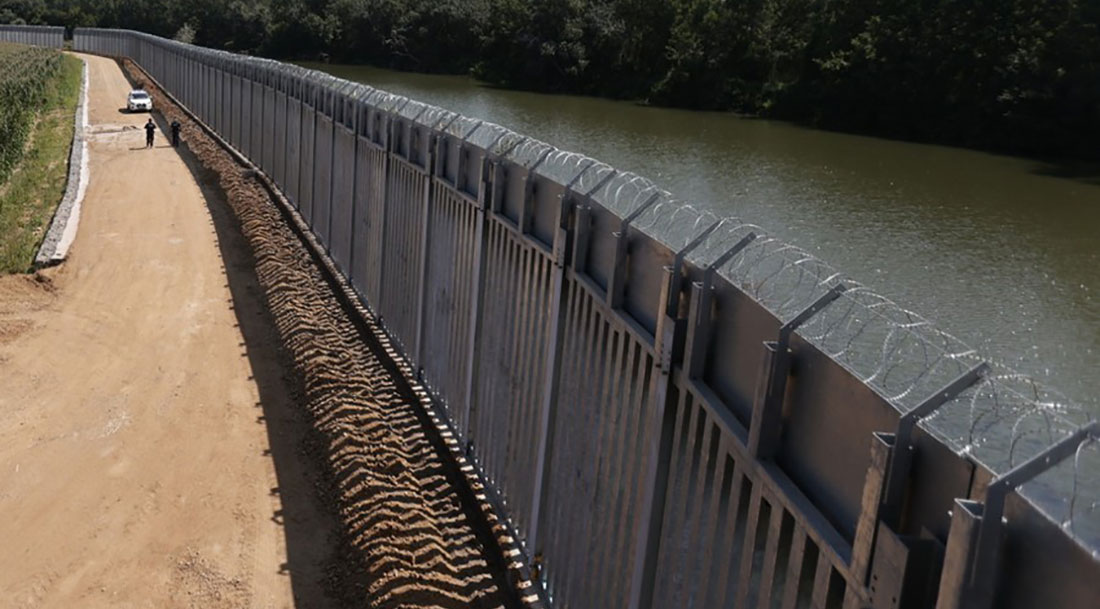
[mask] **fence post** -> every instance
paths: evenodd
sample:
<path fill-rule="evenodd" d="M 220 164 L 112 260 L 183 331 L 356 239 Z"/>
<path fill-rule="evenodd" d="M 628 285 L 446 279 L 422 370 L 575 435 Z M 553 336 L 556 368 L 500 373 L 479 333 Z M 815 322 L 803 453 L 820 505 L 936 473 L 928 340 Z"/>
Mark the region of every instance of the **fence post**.
<path fill-rule="evenodd" d="M 659 302 L 658 326 L 655 333 L 656 371 L 654 378 L 653 400 L 648 413 L 652 435 L 648 438 L 645 452 L 647 459 L 642 485 L 640 524 L 637 534 L 628 602 L 628 609 L 649 609 L 651 605 L 662 531 L 675 426 L 676 406 L 679 393 L 671 388 L 673 370 L 683 362 L 684 345 L 689 328 L 687 318 L 681 317 L 683 264 L 688 254 L 703 243 L 718 226 L 717 222 L 706 229 L 676 254 L 673 265 L 665 268 Z M 616 305 L 623 289 L 620 281 L 613 283 L 611 302 Z M 626 221 L 619 237 L 619 242 L 625 241 Z M 617 261 L 615 275 L 619 277 L 622 270 Z M 655 198 L 638 210 L 646 208 Z"/>
<path fill-rule="evenodd" d="M 357 206 L 359 175 L 359 145 L 362 115 L 361 99 L 357 96 L 354 103 L 354 116 L 352 120 L 351 178 L 350 197 L 351 212 L 349 221 L 351 226 L 349 237 L 347 267 L 346 271 L 348 284 L 352 286 L 354 291 L 358 291 L 355 287 L 355 271 L 357 220 L 358 204 Z M 275 117 L 277 122 L 278 113 L 277 108 L 279 101 L 279 92 L 276 88 L 274 95 L 274 99 L 276 106 Z M 273 156 L 273 166 L 278 166 Z"/>
<path fill-rule="evenodd" d="M 872 435 L 870 463 L 865 477 L 860 514 L 852 547 L 850 566 L 853 576 L 858 579 L 861 586 L 865 586 L 869 571 L 877 528 L 879 524 L 879 508 L 884 492 L 886 481 L 888 464 L 896 447 L 894 434 L 876 432 Z"/>
<path fill-rule="evenodd" d="M 423 331 L 425 323 L 427 291 L 428 258 L 430 251 L 430 217 L 433 191 L 432 180 L 435 169 L 437 136 L 431 134 L 427 148 L 428 157 L 425 161 L 424 187 L 425 191 L 422 198 L 421 221 L 421 241 L 419 249 L 419 263 L 416 300 L 417 304 L 417 311 L 414 356 L 418 372 L 422 377 L 423 371 L 421 364 L 423 360 Z M 416 122 L 419 115 L 412 120 L 413 129 L 421 124 Z"/>
<path fill-rule="evenodd" d="M 339 130 L 342 126 L 343 112 L 343 95 L 331 90 L 329 96 L 330 119 L 332 124 L 332 134 L 330 138 L 329 149 L 328 191 L 328 214 L 326 226 L 327 241 L 324 245 L 326 252 L 333 256 L 331 245 L 334 241 L 332 228 L 333 218 L 335 214 L 336 154 L 336 146 Z"/>
<path fill-rule="evenodd" d="M 692 379 L 699 378 L 702 374 L 708 347 L 707 338 L 711 321 L 711 308 L 714 277 L 720 268 L 757 238 L 756 233 L 750 232 L 710 264 L 704 272 L 702 281 L 693 283 L 687 323 L 692 325 L 685 338 L 684 357 L 684 368 L 687 378 Z"/>
<path fill-rule="evenodd" d="M 759 459 L 771 458 L 778 449 L 782 420 L 782 410 L 786 387 L 790 372 L 790 355 L 789 340 L 795 330 L 839 297 L 848 288 L 843 284 L 838 284 L 781 327 L 778 340 L 774 342 L 764 342 L 765 350 L 757 393 L 754 399 L 748 446 L 750 454 Z"/>
<path fill-rule="evenodd" d="M 1093 420 L 1020 465 L 1001 475 L 991 482 L 986 490 L 984 503 L 957 499 L 949 533 L 944 573 L 939 590 L 937 607 L 943 609 L 987 609 L 992 606 L 996 587 L 1002 537 L 1004 533 L 1003 516 L 1006 499 L 1009 493 L 1075 454 L 1087 443 L 1100 441 L 1100 421 Z"/>
<path fill-rule="evenodd" d="M 629 257 L 629 245 L 628 232 L 632 223 L 647 210 L 656 203 L 659 197 L 659 193 L 655 193 L 621 222 L 619 230 L 612 234 L 615 240 L 615 257 L 606 295 L 607 303 L 613 310 L 621 308 L 625 292 L 625 287 Z M 670 286 L 661 286 L 667 292 Z"/>
<path fill-rule="evenodd" d="M 382 149 L 383 147 L 381 177 L 382 183 L 382 193 L 378 218 L 381 223 L 379 233 L 382 243 L 379 249 L 378 272 L 374 274 L 374 292 L 376 301 L 373 305 L 375 311 L 380 320 L 384 321 L 384 313 L 383 309 L 385 280 L 383 282 L 383 275 L 386 271 L 387 253 L 387 241 L 389 218 L 389 201 L 391 189 L 390 168 L 393 151 L 393 121 L 391 115 L 387 114 L 382 118 L 383 124 L 379 128 L 382 134 Z"/>

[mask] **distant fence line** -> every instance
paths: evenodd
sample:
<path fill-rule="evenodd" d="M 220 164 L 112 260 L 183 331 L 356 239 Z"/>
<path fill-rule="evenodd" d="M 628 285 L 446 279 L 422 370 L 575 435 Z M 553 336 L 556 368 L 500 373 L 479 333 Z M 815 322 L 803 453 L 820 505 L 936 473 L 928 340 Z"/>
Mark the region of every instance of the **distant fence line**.
<path fill-rule="evenodd" d="M 7 42 L 56 48 L 62 48 L 64 43 L 65 27 L 54 26 L 0 25 L 0 42 Z"/>
<path fill-rule="evenodd" d="M 752 225 L 696 211 L 640 177 L 476 119 L 293 65 L 214 51 L 129 31 L 77 29 L 74 49 L 131 59 L 273 179 L 422 376 L 500 501 L 553 606 L 561 608 L 770 607 L 1100 607 L 1099 424 L 1035 382 L 984 360 L 950 336 Z"/>

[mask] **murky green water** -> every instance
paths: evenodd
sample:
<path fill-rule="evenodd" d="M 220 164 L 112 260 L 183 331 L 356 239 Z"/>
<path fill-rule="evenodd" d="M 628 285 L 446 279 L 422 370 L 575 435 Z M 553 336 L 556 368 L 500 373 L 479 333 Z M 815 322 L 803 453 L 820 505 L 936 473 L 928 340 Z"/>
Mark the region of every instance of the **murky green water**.
<path fill-rule="evenodd" d="M 1066 171 L 1037 162 L 945 147 L 921 145 L 804 129 L 781 123 L 740 118 L 725 114 L 659 109 L 606 100 L 514 92 L 485 87 L 468 78 L 409 74 L 356 66 L 308 66 L 498 124 L 647 177 L 696 206 L 750 221 L 822 258 L 850 276 L 924 316 L 985 353 L 1043 381 L 1100 414 L 1100 168 L 1074 177 L 1057 177 Z"/>

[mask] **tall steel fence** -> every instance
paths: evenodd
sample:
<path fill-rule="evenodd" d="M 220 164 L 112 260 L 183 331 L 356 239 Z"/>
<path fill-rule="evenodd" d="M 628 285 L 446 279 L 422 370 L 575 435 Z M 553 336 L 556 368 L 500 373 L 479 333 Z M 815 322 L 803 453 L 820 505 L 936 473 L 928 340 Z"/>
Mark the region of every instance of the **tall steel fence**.
<path fill-rule="evenodd" d="M 645 179 L 480 120 L 292 65 L 204 49 L 134 32 L 79 29 L 75 49 L 134 59 L 188 108 L 248 157 L 282 189 L 358 293 L 417 368 L 500 502 L 553 607 L 563 608 L 805 607 L 1099 607 L 1100 603 L 1099 425 L 1056 394 L 976 353 L 926 322 L 749 223 L 699 212 Z"/>
<path fill-rule="evenodd" d="M 64 43 L 65 27 L 56 26 L 0 25 L 0 42 L 7 42 L 56 48 L 62 48 Z"/>

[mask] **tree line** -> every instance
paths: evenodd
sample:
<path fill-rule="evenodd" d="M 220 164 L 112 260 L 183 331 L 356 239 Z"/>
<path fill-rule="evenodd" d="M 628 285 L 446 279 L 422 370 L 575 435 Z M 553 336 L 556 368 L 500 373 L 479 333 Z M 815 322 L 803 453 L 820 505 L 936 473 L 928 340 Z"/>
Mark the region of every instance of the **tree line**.
<path fill-rule="evenodd" d="M 129 28 L 234 51 L 286 59 L 322 59 L 428 72 L 468 73 L 495 85 L 528 90 L 589 94 L 685 108 L 719 110 L 790 120 L 820 127 L 1043 156 L 1100 159 L 1100 0 L 255 0 L 0 0 L 0 21 Z"/>

